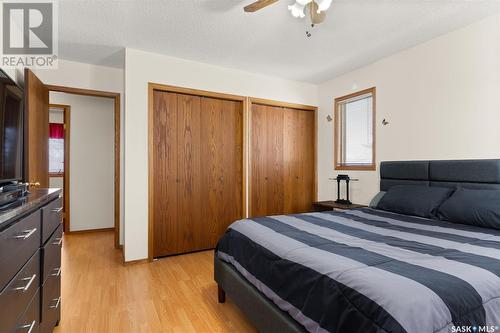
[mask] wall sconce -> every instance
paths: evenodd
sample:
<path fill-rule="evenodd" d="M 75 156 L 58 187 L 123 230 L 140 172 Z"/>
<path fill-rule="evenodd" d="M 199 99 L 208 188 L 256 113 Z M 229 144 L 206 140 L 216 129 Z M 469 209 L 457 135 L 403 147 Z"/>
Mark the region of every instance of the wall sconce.
<path fill-rule="evenodd" d="M 388 123 L 390 122 L 386 121 L 385 117 L 382 121 L 382 125 L 386 126 L 386 125 L 390 124 Z"/>

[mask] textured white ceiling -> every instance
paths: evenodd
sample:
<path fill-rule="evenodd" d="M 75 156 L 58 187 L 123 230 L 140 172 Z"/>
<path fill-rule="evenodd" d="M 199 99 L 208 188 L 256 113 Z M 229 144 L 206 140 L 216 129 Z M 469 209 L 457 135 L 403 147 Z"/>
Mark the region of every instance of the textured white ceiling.
<path fill-rule="evenodd" d="M 222 66 L 298 80 L 319 83 L 388 55 L 451 31 L 499 11 L 500 0 L 334 0 L 325 22 L 312 29 L 312 37 L 307 38 L 305 32 L 309 28 L 303 20 L 293 19 L 286 8 L 293 0 L 283 0 L 261 11 L 252 14 L 243 12 L 243 7 L 253 0 L 126 0 L 120 1 L 60 0 L 59 5 L 59 52 L 61 58 L 106 66 L 123 67 L 124 57 L 123 48 L 129 47 Z"/>

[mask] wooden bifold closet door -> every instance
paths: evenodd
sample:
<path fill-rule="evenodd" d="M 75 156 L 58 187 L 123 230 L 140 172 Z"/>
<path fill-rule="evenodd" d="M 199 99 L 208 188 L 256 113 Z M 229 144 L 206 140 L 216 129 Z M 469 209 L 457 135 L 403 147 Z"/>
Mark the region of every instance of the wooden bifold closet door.
<path fill-rule="evenodd" d="M 243 121 L 243 105 L 241 101 L 237 101 L 154 90 L 153 95 L 152 134 L 152 163 L 150 177 L 153 176 L 152 201 L 153 257 L 163 256 L 214 248 L 217 241 L 229 224 L 242 217 L 243 137 L 242 131 Z"/>
<path fill-rule="evenodd" d="M 314 193 L 315 160 L 314 148 L 314 111 L 258 104 L 252 104 L 251 123 L 251 164 L 250 181 L 251 185 L 250 204 L 252 217 L 260 216 L 306 212 L 311 209 Z"/>

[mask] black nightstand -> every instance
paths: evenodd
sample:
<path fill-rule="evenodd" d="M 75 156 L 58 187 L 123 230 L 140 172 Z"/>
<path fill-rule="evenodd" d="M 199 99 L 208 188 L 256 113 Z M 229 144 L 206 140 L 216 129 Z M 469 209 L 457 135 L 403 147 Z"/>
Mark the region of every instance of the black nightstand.
<path fill-rule="evenodd" d="M 348 210 L 358 208 L 368 207 L 365 205 L 354 204 L 348 205 L 335 203 L 335 201 L 329 201 L 324 201 L 314 202 L 312 205 L 312 210 L 316 212 L 326 211 L 339 210 Z"/>

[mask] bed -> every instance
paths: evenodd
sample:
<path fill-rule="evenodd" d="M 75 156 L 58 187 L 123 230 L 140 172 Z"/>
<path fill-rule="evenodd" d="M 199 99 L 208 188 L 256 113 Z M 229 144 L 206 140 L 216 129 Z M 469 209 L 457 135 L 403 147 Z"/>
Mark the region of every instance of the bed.
<path fill-rule="evenodd" d="M 261 332 L 459 332 L 465 330 L 494 332 L 500 325 L 500 230 L 401 214 L 369 208 L 348 211 L 272 216 L 237 221 L 230 226 L 217 245 L 215 259 L 215 279 L 219 287 L 219 301 L 223 302 L 226 294 L 234 301 Z M 463 160 L 448 161 L 382 162 L 380 189 L 386 191 L 401 185 L 420 185 L 443 188 L 500 189 L 500 160 Z"/>

